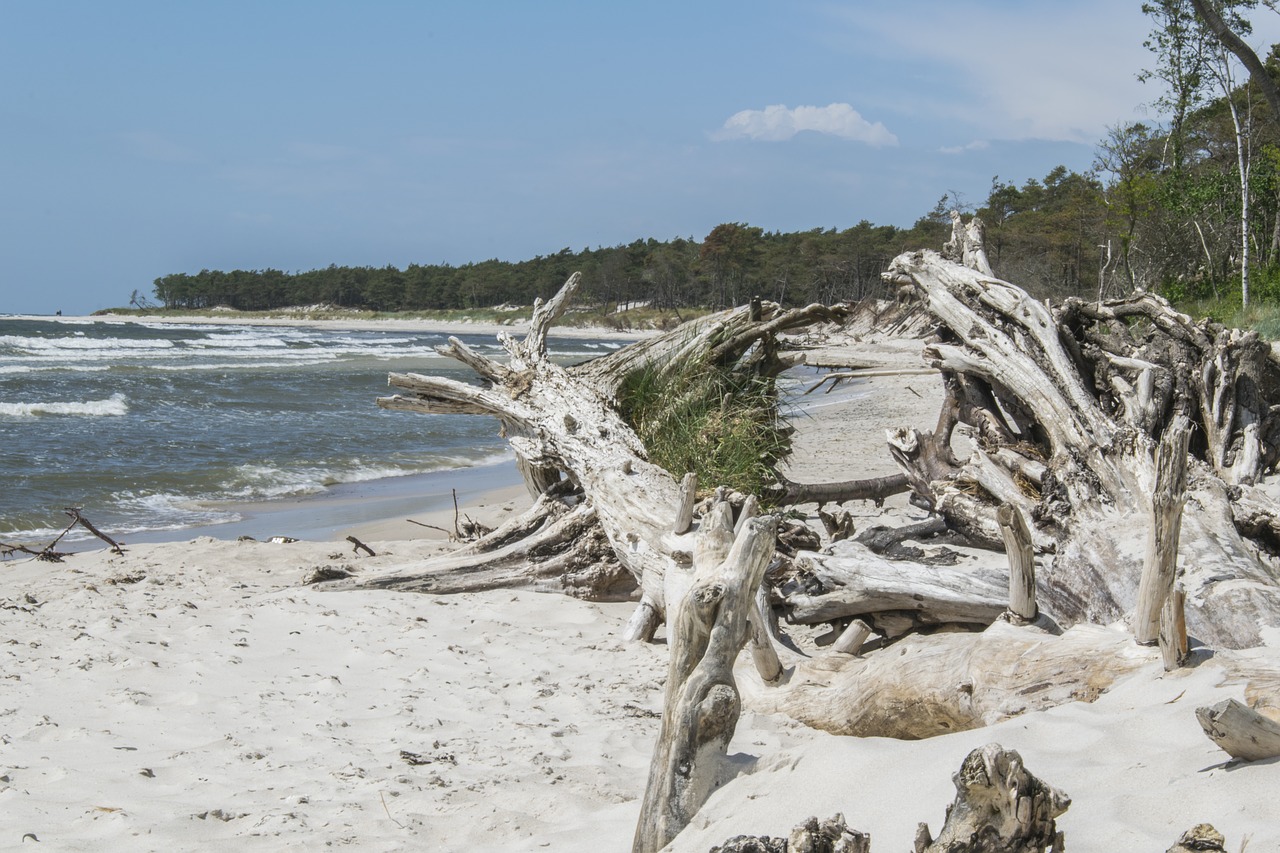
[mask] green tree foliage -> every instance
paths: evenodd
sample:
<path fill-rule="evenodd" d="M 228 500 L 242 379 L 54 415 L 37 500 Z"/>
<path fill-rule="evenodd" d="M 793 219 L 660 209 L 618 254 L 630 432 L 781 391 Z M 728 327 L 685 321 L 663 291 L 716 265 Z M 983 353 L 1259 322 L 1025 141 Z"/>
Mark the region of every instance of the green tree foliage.
<path fill-rule="evenodd" d="M 1232 52 L 1196 12 L 1207 2 L 1230 32 L 1247 35 L 1253 0 L 1150 0 L 1143 5 L 1153 24 L 1147 42 L 1155 65 L 1142 76 L 1162 88 L 1153 102 L 1163 120 L 1115 126 L 1097 145 L 1093 169 L 1081 174 L 1059 167 L 1019 183 L 994 177 L 986 200 L 972 208 L 987 224 L 988 253 L 996 273 L 1041 297 L 1115 297 L 1140 289 L 1158 290 L 1175 299 L 1241 300 L 1242 273 L 1246 270 L 1255 298 L 1280 302 L 1280 124 L 1267 99 L 1254 96 L 1259 72 L 1237 73 Z M 950 234 L 949 209 L 963 206 L 950 193 L 908 229 L 861 221 L 851 227 L 781 233 L 738 222 L 719 224 L 703 238 L 645 239 L 611 247 L 571 249 L 516 262 L 493 259 L 461 265 L 338 267 L 290 273 L 277 270 L 177 273 L 155 279 L 155 296 L 166 308 L 267 310 L 321 304 L 381 311 L 472 309 L 548 298 L 574 270 L 584 273 L 579 305 L 605 314 L 639 302 L 664 310 L 735 305 L 757 296 L 793 306 L 886 296 L 880 275 L 890 259 L 904 250 L 940 248 Z M 1280 77 L 1274 48 L 1260 68 L 1271 78 Z"/>

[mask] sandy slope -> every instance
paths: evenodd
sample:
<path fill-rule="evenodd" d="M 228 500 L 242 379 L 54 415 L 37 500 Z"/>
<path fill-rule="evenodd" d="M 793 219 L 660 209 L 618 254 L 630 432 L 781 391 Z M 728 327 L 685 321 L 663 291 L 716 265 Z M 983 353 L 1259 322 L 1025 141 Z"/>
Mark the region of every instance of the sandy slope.
<path fill-rule="evenodd" d="M 378 530 L 405 535 L 403 527 L 365 529 L 380 556 L 356 558 L 347 543 L 182 542 L 137 546 L 121 558 L 96 550 L 56 564 L 9 560 L 0 567 L 0 850 L 312 850 L 330 846 L 364 849 L 628 851 L 656 728 L 666 656 L 664 645 L 624 645 L 616 638 L 631 606 L 589 604 L 558 596 L 508 591 L 441 598 L 380 592 L 323 593 L 299 584 L 313 566 L 411 563 L 440 547 L 438 539 L 377 541 Z M 1072 705 L 976 731 L 911 743 L 831 737 L 777 717 L 745 713 L 731 751 L 728 779 L 672 849 L 700 852 L 740 831 L 782 833 L 801 818 L 843 811 L 851 825 L 873 832 L 874 851 L 906 851 L 921 819 L 938 828 L 952 793 L 950 778 L 968 749 L 994 740 L 1021 751 L 1030 769 L 1075 799 L 1062 822 L 1070 850 L 1163 850 L 1194 822 L 1213 821 L 1235 850 L 1249 836 L 1248 852 L 1280 850 L 1280 760 L 1235 767 L 1199 732 L 1192 709 L 1240 690 L 1221 687 L 1212 661 L 1184 674 L 1141 673 L 1093 705 Z M 843 479 L 891 471 L 881 449 L 886 426 L 931 426 L 936 414 L 936 377 L 891 377 L 802 400 L 793 477 Z M 860 523 L 911 511 L 901 504 L 857 507 Z M 492 501 L 468 514 L 494 519 L 511 510 L 513 501 Z"/>

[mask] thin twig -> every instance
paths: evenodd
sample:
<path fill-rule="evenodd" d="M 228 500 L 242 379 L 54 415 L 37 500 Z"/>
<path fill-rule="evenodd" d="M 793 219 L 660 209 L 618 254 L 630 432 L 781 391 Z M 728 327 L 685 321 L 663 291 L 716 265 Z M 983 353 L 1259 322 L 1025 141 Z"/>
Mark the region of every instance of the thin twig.
<path fill-rule="evenodd" d="M 386 803 L 384 794 L 380 791 L 380 798 L 388 818 L 399 827 L 402 829 L 408 829 L 406 827 L 392 816 Z"/>

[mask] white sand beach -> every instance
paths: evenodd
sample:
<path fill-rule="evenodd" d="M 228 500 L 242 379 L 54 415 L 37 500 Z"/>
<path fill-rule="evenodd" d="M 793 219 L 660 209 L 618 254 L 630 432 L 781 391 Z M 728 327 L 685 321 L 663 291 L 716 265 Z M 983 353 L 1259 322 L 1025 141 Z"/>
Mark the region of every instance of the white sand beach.
<path fill-rule="evenodd" d="M 618 637 L 633 604 L 592 604 L 557 595 L 511 590 L 441 597 L 389 592 L 321 591 L 302 582 L 317 567 L 406 567 L 448 546 L 439 532 L 389 519 L 352 528 L 379 555 L 358 557 L 342 538 L 285 544 L 207 539 L 131 546 L 123 557 L 92 549 L 55 564 L 14 557 L 0 563 L 0 850 L 122 851 L 251 850 L 629 851 L 658 723 L 666 665 L 666 644 L 624 644 Z M 740 832 L 782 835 L 807 816 L 843 813 L 850 826 L 872 833 L 873 851 L 908 851 L 920 820 L 937 830 L 954 792 L 950 778 L 969 749 L 992 741 L 1019 750 L 1030 771 L 1069 794 L 1073 804 L 1059 822 L 1071 851 L 1163 851 L 1196 822 L 1210 822 L 1226 835 L 1229 850 L 1280 851 L 1280 759 L 1236 765 L 1200 732 L 1193 709 L 1241 693 L 1211 660 L 1168 675 L 1154 663 L 1091 704 L 1076 703 L 976 730 L 915 742 L 834 737 L 748 708 L 738 725 L 725 782 L 670 849 L 702 852 Z M 895 376 L 806 397 L 797 415 L 795 479 L 848 479 L 893 471 L 882 442 L 886 426 L 932 427 L 940 398 L 936 376 Z M 463 507 L 470 516 L 493 524 L 528 503 L 521 490 L 507 490 Z M 898 499 L 884 506 L 852 504 L 858 525 L 920 513 Z M 868 343 L 867 363 L 908 363 L 910 347 L 892 353 Z M 1280 657 L 1280 630 L 1254 655 Z M 453 514 L 444 511 L 428 521 L 448 528 Z"/>

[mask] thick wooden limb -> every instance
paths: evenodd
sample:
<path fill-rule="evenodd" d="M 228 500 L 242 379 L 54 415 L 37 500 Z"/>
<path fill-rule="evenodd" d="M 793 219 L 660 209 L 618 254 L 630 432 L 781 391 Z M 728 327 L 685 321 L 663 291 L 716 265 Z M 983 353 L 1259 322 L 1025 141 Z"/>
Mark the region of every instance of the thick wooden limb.
<path fill-rule="evenodd" d="M 752 520 L 740 535 L 733 539 L 731 514 L 726 528 L 733 544 L 726 554 L 723 545 L 725 531 L 724 514 L 712 512 L 717 521 L 699 536 L 711 540 L 696 552 L 693 584 L 679 604 L 670 639 L 671 652 L 663 717 L 633 846 L 634 853 L 656 853 L 684 828 L 709 795 L 737 723 L 740 701 L 732 666 L 747 639 L 755 604 L 755 593 L 772 556 L 775 520 L 769 517 Z"/>
<path fill-rule="evenodd" d="M 853 500 L 870 500 L 880 504 L 889 497 L 910 490 L 910 483 L 905 473 L 848 481 L 813 484 L 797 483 L 782 476 L 778 478 L 783 491 L 781 502 L 787 504 L 818 503 L 842 503 Z"/>
<path fill-rule="evenodd" d="M 1206 735 L 1231 756 L 1244 761 L 1254 761 L 1280 756 L 1280 723 L 1261 714 L 1236 700 L 1226 700 L 1215 705 L 1197 709 L 1196 716 Z"/>
<path fill-rule="evenodd" d="M 1188 657 L 1189 645 L 1185 614 L 1185 591 L 1175 586 L 1174 590 L 1169 594 L 1161 611 L 1159 637 L 1159 642 L 1165 670 L 1172 671 L 1182 666 Z"/>
<path fill-rule="evenodd" d="M 988 625 L 1005 611 L 1008 598 L 1008 578 L 1003 570 L 966 569 L 884 559 L 859 542 L 847 540 L 832 544 L 829 555 L 802 551 L 794 561 L 793 576 L 778 589 L 788 621 L 809 624 L 833 621 L 847 617 L 875 615 L 886 611 L 909 614 L 918 624 L 953 624 Z"/>
<path fill-rule="evenodd" d="M 1042 853 L 1048 848 L 1062 850 L 1063 842 L 1054 819 L 1066 811 L 1071 801 L 1065 794 L 1034 776 L 1024 767 L 1019 753 L 990 744 L 970 752 L 955 775 L 956 797 L 947 810 L 946 821 L 936 840 L 928 838 L 928 831 L 918 835 L 914 853 Z"/>
<path fill-rule="evenodd" d="M 661 335 L 648 338 L 570 369 L 571 374 L 609 396 L 615 395 L 627 377 L 641 370 L 676 371 L 691 363 L 705 362 L 721 365 L 737 363 L 756 343 L 773 341 L 775 335 L 819 322 L 839 319 L 845 314 L 841 307 L 810 306 L 806 308 L 786 310 L 773 303 L 765 302 L 760 305 L 758 314 L 749 306 L 742 306 L 693 320 Z M 764 375 L 774 375 L 792 362 L 780 360 L 763 370 Z M 769 357 L 776 356 L 774 344 L 768 343 Z"/>

